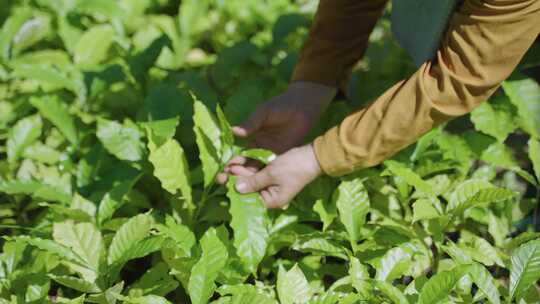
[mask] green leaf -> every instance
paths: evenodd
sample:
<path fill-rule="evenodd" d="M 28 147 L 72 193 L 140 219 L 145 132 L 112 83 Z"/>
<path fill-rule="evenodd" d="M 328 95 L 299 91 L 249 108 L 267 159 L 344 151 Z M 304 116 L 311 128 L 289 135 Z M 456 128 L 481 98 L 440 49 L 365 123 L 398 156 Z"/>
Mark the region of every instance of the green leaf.
<path fill-rule="evenodd" d="M 221 155 L 222 153 L 222 161 L 225 163 L 232 158 L 233 149 L 234 145 L 234 136 L 231 125 L 229 123 L 219 104 L 216 107 L 217 117 L 219 122 L 221 133 L 221 140 L 223 144 L 222 150 Z"/>
<path fill-rule="evenodd" d="M 304 303 L 308 301 L 313 295 L 313 291 L 310 286 L 304 274 L 297 264 L 296 264 L 288 271 L 285 270 L 281 264 L 279 267 L 277 282 L 277 290 L 280 302 L 280 303 L 285 304 Z"/>
<path fill-rule="evenodd" d="M 42 121 L 40 115 L 33 115 L 27 117 L 20 120 L 10 129 L 6 145 L 7 147 L 7 157 L 9 162 L 15 162 L 21 155 L 25 148 L 29 146 L 40 137 L 42 130 Z"/>
<path fill-rule="evenodd" d="M 416 222 L 422 220 L 428 220 L 437 218 L 441 215 L 437 209 L 434 205 L 431 199 L 420 199 L 416 201 L 413 205 L 413 222 Z"/>
<path fill-rule="evenodd" d="M 529 153 L 529 157 L 532 162 L 535 175 L 538 181 L 540 181 L 540 142 L 537 140 L 532 138 L 528 141 Z"/>
<path fill-rule="evenodd" d="M 150 149 L 149 161 L 154 165 L 154 174 L 159 180 L 163 188 L 172 194 L 176 194 L 178 189 L 181 191 L 184 198 L 190 206 L 192 199 L 192 195 L 190 175 L 188 164 L 184 150 L 177 141 L 173 139 L 170 139 L 159 147 L 155 147 Z M 151 139 L 149 145 L 156 145 Z"/>
<path fill-rule="evenodd" d="M 510 277 L 509 293 L 510 299 L 516 298 L 540 278 L 540 240 L 534 240 L 520 246 L 511 256 Z"/>
<path fill-rule="evenodd" d="M 109 25 L 98 25 L 91 28 L 82 35 L 76 45 L 74 51 L 74 61 L 78 66 L 83 67 L 91 66 L 100 63 L 106 59 L 109 49 L 112 45 L 115 34 L 114 29 Z"/>
<path fill-rule="evenodd" d="M 68 261 L 84 267 L 89 267 L 83 259 L 71 249 L 54 241 L 50 240 L 33 237 L 27 236 L 18 236 L 11 239 L 22 242 L 58 256 L 59 257 Z"/>
<path fill-rule="evenodd" d="M 349 274 L 351 281 L 352 286 L 356 289 L 357 293 L 364 294 L 371 292 L 370 287 L 369 281 L 370 277 L 366 266 L 360 263 L 360 261 L 355 257 L 351 257 L 350 261 Z"/>
<path fill-rule="evenodd" d="M 489 183 L 483 180 L 477 180 L 471 179 L 463 182 L 457 186 L 450 196 L 447 208 L 447 212 L 451 212 L 455 214 L 459 214 L 469 208 L 474 206 L 507 200 L 511 198 L 515 195 L 512 191 L 505 189 L 496 187 Z"/>
<path fill-rule="evenodd" d="M 368 194 L 361 180 L 359 179 L 354 179 L 350 180 L 346 180 L 342 181 L 333 196 L 333 200 L 336 204 L 340 219 L 345 227 L 350 239 L 351 243 L 355 243 L 361 238 L 361 229 L 365 222 L 367 213 L 369 212 L 370 204 Z"/>
<path fill-rule="evenodd" d="M 300 238 L 292 245 L 292 249 L 302 252 L 307 252 L 317 256 L 317 255 L 326 256 L 331 256 L 339 258 L 346 260 L 347 258 L 346 251 L 339 243 L 334 241 L 329 238 L 328 239 L 319 237 L 310 237 L 308 238 Z"/>
<path fill-rule="evenodd" d="M 459 245 L 461 249 L 465 251 L 470 257 L 479 262 L 487 266 L 493 266 L 491 265 L 496 264 L 501 267 L 505 267 L 504 263 L 498 251 L 486 240 L 471 233 L 469 233 L 465 230 L 463 230 Z"/>
<path fill-rule="evenodd" d="M 101 225 L 107 220 L 111 218 L 116 210 L 117 210 L 124 204 L 126 196 L 129 193 L 139 177 L 137 176 L 132 179 L 128 179 L 121 182 L 104 195 L 99 205 L 98 212 L 97 216 L 98 222 Z"/>
<path fill-rule="evenodd" d="M 40 16 L 36 16 L 30 19 L 23 23 L 13 38 L 12 50 L 13 54 L 18 54 L 23 50 L 28 48 L 35 44 L 47 36 L 50 32 L 51 28 L 50 21 L 50 17 L 46 15 L 42 15 Z"/>
<path fill-rule="evenodd" d="M 146 214 L 139 214 L 129 220 L 119 228 L 113 238 L 110 246 L 107 260 L 109 265 L 110 265 L 122 259 L 139 242 L 148 236 L 153 222 L 151 216 Z"/>
<path fill-rule="evenodd" d="M 120 281 L 120 282 L 111 287 L 103 292 L 102 293 L 89 295 L 87 302 L 95 303 L 112 304 L 116 304 L 117 299 L 118 295 L 120 295 L 121 294 L 124 287 L 124 281 Z"/>
<path fill-rule="evenodd" d="M 13 41 L 15 36 L 21 27 L 31 16 L 31 10 L 25 7 L 13 11 L 7 20 L 3 23 L 1 32 L 0 33 L 0 57 L 7 60 L 11 57 L 11 50 Z"/>
<path fill-rule="evenodd" d="M 537 139 L 540 139 L 540 105 L 537 100 L 540 100 L 540 87 L 534 79 L 524 76 L 520 79 L 504 81 L 502 87 L 512 103 L 517 107 L 521 127 Z"/>
<path fill-rule="evenodd" d="M 63 275 L 59 276 L 51 274 L 49 274 L 49 277 L 58 283 L 72 289 L 85 293 L 98 293 L 102 290 L 94 283 L 89 282 L 85 280 L 75 277 Z"/>
<path fill-rule="evenodd" d="M 269 220 L 267 216 L 266 208 L 259 194 L 258 193 L 244 194 L 238 193 L 235 188 L 235 179 L 231 178 L 228 184 L 228 190 L 227 195 L 231 202 L 229 211 L 232 217 L 230 225 L 234 232 L 234 245 L 241 260 L 249 271 L 254 272 L 262 259 L 265 255 L 269 240 L 269 234 L 268 230 Z"/>
<path fill-rule="evenodd" d="M 11 76 L 15 78 L 21 78 L 31 80 L 39 84 L 48 91 L 51 91 L 61 89 L 65 89 L 74 93 L 79 99 L 82 102 L 86 100 L 86 88 L 83 79 L 83 75 L 78 71 L 69 68 L 70 73 L 67 73 L 49 64 L 34 64 L 18 63 L 13 65 L 13 71 Z"/>
<path fill-rule="evenodd" d="M 36 143 L 24 149 L 22 156 L 25 158 L 36 160 L 36 161 L 51 165 L 59 162 L 62 154 L 56 150 L 46 145 L 40 143 Z"/>
<path fill-rule="evenodd" d="M 165 247 L 169 247 L 171 244 L 166 243 L 166 239 L 161 236 L 149 236 L 135 243 L 134 243 L 114 261 L 112 265 L 110 265 L 107 272 L 108 276 L 112 278 L 116 278 L 120 272 L 125 263 L 131 260 L 141 258 L 160 250 Z"/>
<path fill-rule="evenodd" d="M 416 173 L 411 169 L 407 167 L 403 164 L 396 161 L 389 160 L 384 162 L 385 167 L 393 174 L 401 178 L 408 184 L 414 187 L 421 192 L 429 194 L 432 193 L 432 187 L 425 181 Z"/>
<path fill-rule="evenodd" d="M 97 136 L 107 150 L 109 152 L 121 160 L 133 161 L 137 161 L 142 158 L 143 150 L 143 146 L 141 140 L 142 136 L 137 126 L 129 120 L 125 120 L 123 124 L 101 118 L 97 122 Z"/>
<path fill-rule="evenodd" d="M 500 304 L 500 294 L 495 283 L 494 279 L 486 268 L 480 264 L 474 262 L 469 268 L 469 274 L 474 282 L 491 303 L 496 304 Z"/>
<path fill-rule="evenodd" d="M 380 281 L 374 280 L 375 284 L 379 290 L 381 290 L 385 296 L 386 295 L 393 303 L 400 304 L 408 304 L 409 302 L 406 297 L 401 290 L 394 286 L 390 283 L 384 281 Z"/>
<path fill-rule="evenodd" d="M 177 246 L 183 250 L 186 256 L 190 256 L 192 247 L 195 245 L 196 241 L 195 236 L 191 230 L 186 226 L 179 223 L 170 216 L 167 216 L 165 221 L 167 225 L 156 225 L 157 229 L 166 236 L 174 240 Z"/>
<path fill-rule="evenodd" d="M 186 39 L 192 39 L 200 36 L 201 33 L 210 27 L 211 22 L 205 18 L 207 17 L 209 12 L 208 11 L 210 2 L 207 0 L 188 0 L 186 1 L 182 1 L 179 8 L 178 21 L 179 21 L 180 31 L 181 35 Z"/>
<path fill-rule="evenodd" d="M 276 154 L 271 151 L 263 149 L 250 149 L 246 150 L 243 150 L 241 153 L 242 156 L 259 161 L 264 164 L 266 165 L 268 164 L 276 158 Z"/>
<path fill-rule="evenodd" d="M 100 259 L 102 256 L 103 245 L 102 236 L 99 230 L 91 223 L 83 223 L 75 224 L 69 220 L 65 222 L 58 222 L 53 224 L 53 237 L 56 242 L 69 248 L 79 256 L 80 256 L 88 267 L 90 269 L 97 275 L 99 274 Z"/>
<path fill-rule="evenodd" d="M 382 257 L 380 261 L 380 265 L 377 270 L 376 279 L 382 281 L 391 282 L 395 279 L 400 277 L 408 270 L 412 263 L 411 259 L 412 259 L 411 255 L 403 249 L 399 247 L 394 247 L 396 248 L 391 249 Z"/>
<path fill-rule="evenodd" d="M 507 137 L 512 132 L 517 128 L 511 110 L 506 97 L 495 97 L 488 102 L 483 103 L 471 113 L 471 120 L 474 124 L 476 129 L 477 130 L 494 137 L 500 142 L 503 142 Z"/>
<path fill-rule="evenodd" d="M 24 298 L 25 299 L 25 303 L 29 303 L 44 299 L 48 294 L 50 287 L 50 279 L 46 276 L 42 274 L 31 274 L 25 278 L 25 282 L 27 286 Z"/>
<path fill-rule="evenodd" d="M 448 297 L 448 296 L 458 282 L 468 270 L 468 266 L 459 266 L 451 270 L 439 272 L 429 279 L 424 285 L 421 290 L 418 301 L 418 304 L 434 304 L 439 303 Z"/>
<path fill-rule="evenodd" d="M 129 291 L 129 295 L 152 294 L 160 295 L 164 295 L 177 288 L 179 284 L 169 273 L 170 269 L 166 263 L 162 262 L 158 262 L 147 270 L 135 283 L 130 286 Z"/>
<path fill-rule="evenodd" d="M 62 102 L 58 96 L 54 95 L 46 95 L 44 96 L 30 98 L 30 103 L 39 110 L 41 115 L 53 123 L 72 144 L 77 144 L 78 140 L 74 119 L 70 114 L 66 105 Z"/>
<path fill-rule="evenodd" d="M 31 195 L 35 198 L 47 201 L 53 201 L 62 203 L 67 204 L 72 200 L 70 193 L 66 193 L 64 190 L 54 186 L 39 183 L 39 182 L 30 180 L 24 181 L 14 180 L 16 181 L 10 181 L 0 182 L 0 192 L 4 192 L 11 195 L 20 194 Z"/>
<path fill-rule="evenodd" d="M 204 176 L 204 186 L 207 187 L 213 183 L 216 175 L 220 169 L 221 165 L 221 151 L 222 149 L 221 134 L 220 128 L 214 116 L 203 103 L 194 97 L 195 101 L 194 106 L 194 114 L 193 118 L 194 122 L 194 130 L 196 137 L 196 142 L 199 149 L 199 155 L 202 165 Z"/>
<path fill-rule="evenodd" d="M 124 303 L 137 304 L 172 304 L 165 298 L 160 296 L 154 295 L 146 295 L 148 296 L 136 297 L 121 297 L 124 299 Z"/>
<path fill-rule="evenodd" d="M 202 255 L 198 262 L 192 268 L 187 290 L 188 290 L 190 298 L 193 304 L 206 304 L 213 294 L 216 288 L 215 281 L 219 273 L 226 264 L 228 258 L 228 254 L 226 246 L 220 240 L 215 229 L 213 228 L 208 229 L 200 241 L 202 251 Z"/>
<path fill-rule="evenodd" d="M 29 195 L 35 193 L 38 189 L 42 187 L 41 183 L 35 181 L 25 180 L 20 181 L 16 180 L 14 181 L 8 181 L 0 182 L 0 192 L 2 192 L 13 195 L 16 194 L 25 194 Z"/>

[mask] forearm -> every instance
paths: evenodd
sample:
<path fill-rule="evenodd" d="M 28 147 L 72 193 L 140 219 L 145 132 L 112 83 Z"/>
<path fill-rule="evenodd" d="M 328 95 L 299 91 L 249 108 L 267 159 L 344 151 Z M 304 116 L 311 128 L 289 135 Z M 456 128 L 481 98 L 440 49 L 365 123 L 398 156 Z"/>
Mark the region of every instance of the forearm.
<path fill-rule="evenodd" d="M 341 175 L 357 169 L 375 165 L 412 143 L 423 134 L 438 124 L 471 111 L 493 93 L 504 79 L 508 77 L 538 35 L 540 27 L 540 2 L 535 0 L 468 0 L 454 15 L 435 60 L 426 63 L 411 77 L 395 85 L 369 106 L 350 115 L 339 125 L 317 139 L 314 144 L 317 157 L 324 171 L 331 175 Z"/>
<path fill-rule="evenodd" d="M 300 57 L 291 81 L 308 81 L 336 88 L 344 84 L 347 79 L 351 69 L 364 53 L 368 42 L 369 37 L 388 0 L 321 0 L 309 35 L 300 54 Z"/>

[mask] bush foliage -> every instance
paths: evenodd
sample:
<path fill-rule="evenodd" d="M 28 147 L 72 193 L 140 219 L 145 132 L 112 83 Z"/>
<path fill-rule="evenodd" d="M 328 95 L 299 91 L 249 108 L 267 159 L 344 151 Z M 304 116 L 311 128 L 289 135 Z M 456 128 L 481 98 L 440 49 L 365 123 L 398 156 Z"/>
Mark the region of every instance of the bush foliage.
<path fill-rule="evenodd" d="M 518 69 L 489 102 L 483 104 L 469 116 L 437 128 L 384 164 L 338 179 L 322 177 L 310 184 L 286 210 L 267 211 L 257 194 L 240 195 L 230 186 L 215 185 L 214 178 L 232 156 L 240 153 L 267 163 L 274 156 L 266 151 L 247 149 L 233 138 L 229 125 L 241 122 L 260 102 L 286 88 L 317 1 L 184 0 L 180 2 L 160 0 L 4 0 L 0 8 L 0 229 L 2 233 L 0 261 L 0 303 L 287 303 L 536 303 L 540 300 L 535 281 L 540 277 L 540 235 L 536 233 L 540 170 L 540 85 L 524 72 L 539 62 L 540 52 L 534 46 Z M 312 134 L 317 135 L 337 123 L 345 115 L 415 69 L 391 37 L 386 15 L 373 33 L 366 57 L 352 78 L 349 101 L 335 101 Z"/>

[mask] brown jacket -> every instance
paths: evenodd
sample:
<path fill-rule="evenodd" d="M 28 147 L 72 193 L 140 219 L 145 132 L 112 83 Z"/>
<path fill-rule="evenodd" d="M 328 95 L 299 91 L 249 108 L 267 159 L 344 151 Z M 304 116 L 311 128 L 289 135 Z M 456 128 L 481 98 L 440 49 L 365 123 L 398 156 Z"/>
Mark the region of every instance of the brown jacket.
<path fill-rule="evenodd" d="M 390 88 L 373 103 L 349 115 L 343 122 L 315 140 L 314 145 L 316 155 L 324 172 L 333 176 L 343 175 L 358 169 L 375 165 L 412 143 L 425 133 L 439 124 L 469 112 L 491 96 L 499 86 L 512 72 L 540 32 L 540 0 L 465 0 L 452 17 L 435 59 L 424 63 L 413 75 Z M 334 87 L 342 85 L 347 79 L 352 67 L 361 57 L 365 51 L 370 33 L 385 7 L 387 0 L 320 0 L 319 7 L 308 38 L 300 54 L 300 59 L 293 76 L 293 81 L 310 81 Z"/>

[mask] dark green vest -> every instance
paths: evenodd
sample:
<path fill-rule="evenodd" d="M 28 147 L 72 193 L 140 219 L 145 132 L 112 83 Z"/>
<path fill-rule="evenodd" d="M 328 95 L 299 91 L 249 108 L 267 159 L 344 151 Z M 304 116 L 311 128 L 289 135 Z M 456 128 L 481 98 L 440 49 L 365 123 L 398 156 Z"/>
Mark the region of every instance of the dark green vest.
<path fill-rule="evenodd" d="M 439 47 L 441 39 L 447 27 L 449 20 L 459 1 L 460 0 L 393 0 L 392 5 L 392 30 L 397 40 L 400 44 L 409 54 L 412 58 L 415 64 L 420 65 L 434 57 Z"/>

